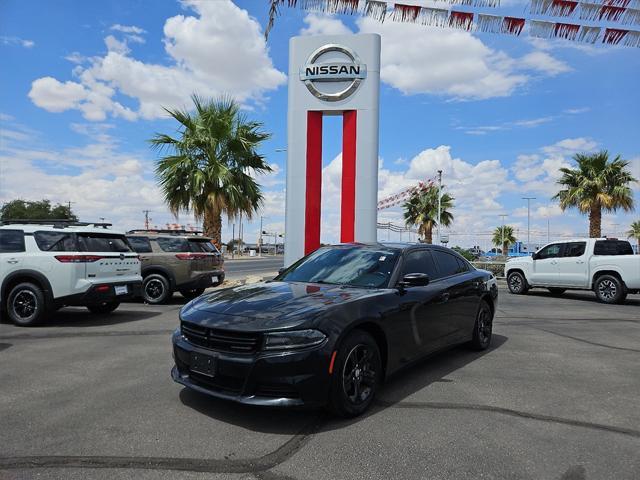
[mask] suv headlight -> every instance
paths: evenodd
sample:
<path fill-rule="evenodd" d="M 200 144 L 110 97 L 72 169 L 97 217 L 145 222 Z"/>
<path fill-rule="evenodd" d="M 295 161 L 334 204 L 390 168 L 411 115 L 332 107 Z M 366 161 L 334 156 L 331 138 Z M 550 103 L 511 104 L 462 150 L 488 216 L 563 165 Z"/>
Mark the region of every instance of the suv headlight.
<path fill-rule="evenodd" d="M 324 342 L 327 337 L 321 331 L 310 329 L 302 330 L 283 332 L 266 333 L 264 348 L 266 350 L 286 350 L 306 348 L 318 345 Z"/>

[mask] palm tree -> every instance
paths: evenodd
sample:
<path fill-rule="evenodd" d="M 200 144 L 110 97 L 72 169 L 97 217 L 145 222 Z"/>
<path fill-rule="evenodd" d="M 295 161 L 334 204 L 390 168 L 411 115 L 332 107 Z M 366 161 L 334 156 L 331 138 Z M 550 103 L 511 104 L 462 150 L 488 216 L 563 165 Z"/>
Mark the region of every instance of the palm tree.
<path fill-rule="evenodd" d="M 558 199 L 562 210 L 575 206 L 582 213 L 589 214 L 589 234 L 591 238 L 601 237 L 601 218 L 603 209 L 608 212 L 614 212 L 621 208 L 626 211 L 632 211 L 634 207 L 633 194 L 629 184 L 637 181 L 627 168 L 630 162 L 622 160 L 618 154 L 611 162 L 607 150 L 592 154 L 577 154 L 573 157 L 577 164 L 577 169 L 561 168 L 562 176 L 557 183 L 565 187 L 552 198 Z"/>
<path fill-rule="evenodd" d="M 517 240 L 515 236 L 513 226 L 503 225 L 495 228 L 492 239 L 493 244 L 502 248 L 502 254 L 506 256 L 508 252 L 509 245 L 514 244 Z"/>
<path fill-rule="evenodd" d="M 156 134 L 150 141 L 153 148 L 168 155 L 159 159 L 156 168 L 156 174 L 166 202 L 172 213 L 176 215 L 181 211 L 192 211 L 197 220 L 203 220 L 204 234 L 212 238 L 214 243 L 219 246 L 221 242 L 222 213 L 231 218 L 243 213 L 250 219 L 263 202 L 260 186 L 251 175 L 272 171 L 263 156 L 257 153 L 257 147 L 271 135 L 262 130 L 262 123 L 248 120 L 234 100 L 226 96 L 207 101 L 193 94 L 192 99 L 195 106 L 195 112 L 165 109 L 179 124 L 177 138 L 164 134 Z"/>
<path fill-rule="evenodd" d="M 432 185 L 425 189 L 414 192 L 409 199 L 403 206 L 404 210 L 404 219 L 407 226 L 418 225 L 418 233 L 424 238 L 426 243 L 431 244 L 433 228 L 437 226 L 438 200 L 438 187 Z M 454 217 L 449 210 L 453 208 L 453 204 L 454 198 L 446 192 L 441 195 L 441 205 L 440 222 L 442 226 L 449 226 L 452 222 Z"/>
<path fill-rule="evenodd" d="M 632 222 L 630 230 L 627 231 L 628 238 L 635 238 L 637 242 L 638 249 L 637 251 L 640 255 L 640 221 L 635 221 L 633 222 Z"/>

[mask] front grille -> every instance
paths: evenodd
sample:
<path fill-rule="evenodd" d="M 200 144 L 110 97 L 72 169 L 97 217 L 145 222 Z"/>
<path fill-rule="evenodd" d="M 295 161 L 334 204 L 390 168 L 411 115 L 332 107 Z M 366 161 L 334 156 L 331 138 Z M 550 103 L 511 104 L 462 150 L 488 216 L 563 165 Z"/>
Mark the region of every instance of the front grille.
<path fill-rule="evenodd" d="M 262 340 L 262 335 L 254 333 L 248 333 L 214 329 L 182 321 L 181 328 L 182 335 L 192 344 L 216 351 L 232 353 L 249 354 L 255 353 L 259 350 Z"/>

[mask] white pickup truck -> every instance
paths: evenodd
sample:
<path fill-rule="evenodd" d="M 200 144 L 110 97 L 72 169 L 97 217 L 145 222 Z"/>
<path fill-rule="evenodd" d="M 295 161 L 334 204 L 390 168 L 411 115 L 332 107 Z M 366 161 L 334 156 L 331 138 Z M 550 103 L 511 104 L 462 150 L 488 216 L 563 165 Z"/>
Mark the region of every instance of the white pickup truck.
<path fill-rule="evenodd" d="M 546 288 L 553 294 L 561 294 L 568 289 L 593 290 L 598 300 L 604 303 L 620 303 L 624 301 L 628 293 L 640 293 L 640 255 L 634 255 L 630 243 L 622 240 L 606 238 L 588 238 L 549 243 L 532 255 L 509 260 L 505 267 L 505 274 L 510 292 L 514 294 L 525 294 L 530 288 L 541 287 Z"/>

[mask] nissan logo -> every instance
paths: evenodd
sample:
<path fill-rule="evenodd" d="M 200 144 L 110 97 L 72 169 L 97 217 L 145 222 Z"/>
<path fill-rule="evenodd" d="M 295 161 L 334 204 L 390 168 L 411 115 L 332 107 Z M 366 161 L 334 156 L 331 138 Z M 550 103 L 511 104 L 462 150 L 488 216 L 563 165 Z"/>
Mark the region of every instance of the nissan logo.
<path fill-rule="evenodd" d="M 347 47 L 335 44 L 329 44 L 316 49 L 309 57 L 305 65 L 300 68 L 300 77 L 312 95 L 321 100 L 333 102 L 347 98 L 355 92 L 360 84 L 366 77 L 367 69 L 354 51 Z M 336 92 L 322 92 L 317 85 L 325 82 L 351 82 L 343 89 Z M 338 52 L 344 57 L 344 61 L 316 62 L 321 56 L 330 52 Z"/>

